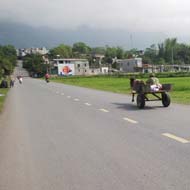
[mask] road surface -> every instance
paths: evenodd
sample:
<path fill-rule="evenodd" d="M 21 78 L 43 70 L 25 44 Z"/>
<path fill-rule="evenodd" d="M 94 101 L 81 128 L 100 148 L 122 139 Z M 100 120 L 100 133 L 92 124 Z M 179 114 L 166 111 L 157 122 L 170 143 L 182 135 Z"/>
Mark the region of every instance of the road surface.
<path fill-rule="evenodd" d="M 190 115 L 190 106 L 172 104 L 167 108 L 162 107 L 161 102 L 148 102 L 144 110 L 139 110 L 135 104 L 131 103 L 131 97 L 129 96 L 60 84 L 29 78 L 24 78 L 22 86 L 17 81 L 15 87 L 11 89 L 8 95 L 4 111 L 0 118 L 0 190 L 190 190 L 190 184 Z"/>

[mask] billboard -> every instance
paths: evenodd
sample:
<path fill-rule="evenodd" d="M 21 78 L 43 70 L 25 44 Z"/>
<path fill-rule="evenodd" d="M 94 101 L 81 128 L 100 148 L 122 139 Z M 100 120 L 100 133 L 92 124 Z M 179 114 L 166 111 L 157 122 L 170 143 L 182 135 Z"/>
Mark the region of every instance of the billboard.
<path fill-rule="evenodd" d="M 75 75 L 74 68 L 74 64 L 58 64 L 58 75 L 65 76 Z"/>

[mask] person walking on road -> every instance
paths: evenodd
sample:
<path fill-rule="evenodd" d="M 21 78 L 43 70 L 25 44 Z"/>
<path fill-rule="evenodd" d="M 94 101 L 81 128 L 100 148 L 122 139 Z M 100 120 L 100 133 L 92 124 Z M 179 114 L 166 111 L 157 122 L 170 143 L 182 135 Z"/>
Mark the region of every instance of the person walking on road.
<path fill-rule="evenodd" d="M 45 80 L 48 84 L 50 76 L 49 73 L 46 73 L 45 76 Z"/>
<path fill-rule="evenodd" d="M 11 76 L 10 83 L 10 88 L 14 87 L 14 85 L 15 79 L 12 77 Z"/>
<path fill-rule="evenodd" d="M 16 77 L 18 78 L 20 84 L 24 83 L 23 82 L 23 80 L 21 76 Z"/>

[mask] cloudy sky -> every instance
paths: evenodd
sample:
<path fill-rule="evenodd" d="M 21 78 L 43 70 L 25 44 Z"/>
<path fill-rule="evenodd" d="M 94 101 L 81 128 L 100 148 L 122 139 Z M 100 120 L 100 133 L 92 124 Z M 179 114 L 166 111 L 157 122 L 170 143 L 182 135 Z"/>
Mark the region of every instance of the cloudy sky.
<path fill-rule="evenodd" d="M 0 32 L 5 35 L 0 37 L 0 42 L 4 44 L 8 42 L 17 45 L 19 41 L 32 41 L 35 39 L 41 43 L 46 41 L 50 44 L 56 44 L 62 40 L 65 43 L 71 44 L 77 41 L 83 41 L 94 46 L 103 45 L 117 45 L 129 48 L 135 47 L 140 48 L 145 48 L 154 43 L 155 44 L 162 42 L 167 38 L 177 38 L 179 42 L 190 44 L 190 0 L 0 0 Z M 25 31 L 25 25 L 32 26 L 31 34 L 34 28 L 38 35 L 42 27 L 48 35 L 48 31 L 60 32 L 61 36 L 57 36 L 57 33 L 51 33 L 47 38 L 40 34 L 38 40 L 35 34 L 32 39 L 29 29 L 28 37 L 22 39 L 22 36 L 27 36 Z M 21 33 L 19 39 L 19 31 L 7 35 L 10 29 L 4 30 L 2 22 L 14 26 L 13 23 L 20 23 L 20 30 L 25 33 Z M 15 40 L 14 43 L 10 40 Z"/>
<path fill-rule="evenodd" d="M 188 34 L 190 29 L 190 0 L 0 0 L 0 21 L 14 21 L 24 23 L 33 26 L 47 26 L 51 28 L 74 29 L 83 26 L 99 29 L 126 29 L 130 31 L 157 32 L 163 32 L 168 34 L 179 35 Z"/>

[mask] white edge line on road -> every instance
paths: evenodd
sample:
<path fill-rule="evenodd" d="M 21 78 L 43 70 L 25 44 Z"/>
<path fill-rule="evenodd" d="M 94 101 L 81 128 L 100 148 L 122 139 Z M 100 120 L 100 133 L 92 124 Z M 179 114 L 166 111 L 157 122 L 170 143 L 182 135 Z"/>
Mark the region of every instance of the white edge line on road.
<path fill-rule="evenodd" d="M 134 120 L 133 120 L 129 118 L 126 117 L 122 119 L 124 119 L 124 120 L 134 124 L 137 124 L 139 122 Z"/>
<path fill-rule="evenodd" d="M 163 133 L 162 135 L 177 141 L 183 143 L 189 143 L 189 141 L 183 138 L 175 136 L 175 135 L 168 133 Z"/>
<path fill-rule="evenodd" d="M 85 103 L 85 105 L 90 106 L 92 105 L 89 103 Z"/>
<path fill-rule="evenodd" d="M 110 112 L 108 110 L 102 108 L 100 109 L 99 110 L 106 113 Z"/>

